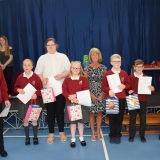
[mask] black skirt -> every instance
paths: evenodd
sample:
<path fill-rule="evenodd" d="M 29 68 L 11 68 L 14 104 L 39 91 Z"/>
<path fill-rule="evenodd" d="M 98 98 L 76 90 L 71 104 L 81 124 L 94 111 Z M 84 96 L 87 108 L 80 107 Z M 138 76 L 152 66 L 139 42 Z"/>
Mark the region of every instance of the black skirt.
<path fill-rule="evenodd" d="M 18 117 L 22 119 L 24 119 L 26 115 L 29 105 L 30 104 L 19 104 L 18 107 Z"/>

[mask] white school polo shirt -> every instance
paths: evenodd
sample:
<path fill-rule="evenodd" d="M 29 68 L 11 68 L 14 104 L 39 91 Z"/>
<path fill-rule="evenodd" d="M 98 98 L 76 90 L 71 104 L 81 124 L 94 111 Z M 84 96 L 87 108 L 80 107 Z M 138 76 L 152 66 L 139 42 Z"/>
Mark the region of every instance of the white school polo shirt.
<path fill-rule="evenodd" d="M 32 78 L 33 72 L 32 70 L 31 73 L 28 77 L 24 71 L 23 73 L 23 77 L 26 77 L 28 80 L 31 76 Z"/>
<path fill-rule="evenodd" d="M 41 74 L 41 75 L 46 78 L 53 77 L 58 74 L 60 74 L 70 69 L 70 62 L 67 56 L 64 54 L 57 52 L 56 52 L 53 54 L 47 53 L 39 57 L 35 70 L 36 75 L 37 74 Z M 65 78 L 61 79 L 61 83 L 63 83 L 64 79 Z"/>
<path fill-rule="evenodd" d="M 143 72 L 141 75 L 137 75 L 134 71 L 134 76 L 138 78 L 143 77 Z"/>

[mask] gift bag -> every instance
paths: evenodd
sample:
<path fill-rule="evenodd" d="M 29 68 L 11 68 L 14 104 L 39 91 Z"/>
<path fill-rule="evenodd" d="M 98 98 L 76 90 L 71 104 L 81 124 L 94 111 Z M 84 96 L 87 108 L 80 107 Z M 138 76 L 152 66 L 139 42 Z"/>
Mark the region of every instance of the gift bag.
<path fill-rule="evenodd" d="M 56 99 L 53 88 L 49 87 L 51 88 L 45 88 L 41 90 L 42 97 L 44 105 L 46 103 L 55 102 L 56 100 Z"/>
<path fill-rule="evenodd" d="M 106 100 L 106 113 L 109 114 L 118 114 L 119 112 L 119 102 L 117 97 L 111 97 L 107 99 Z"/>
<path fill-rule="evenodd" d="M 128 110 L 133 110 L 140 109 L 140 103 L 139 105 L 138 95 L 134 93 L 128 96 L 126 96 L 127 106 L 128 106 Z"/>
<path fill-rule="evenodd" d="M 36 120 L 38 120 L 39 117 L 42 109 L 39 105 L 35 105 L 31 104 L 32 105 L 29 105 L 25 118 L 26 119 L 29 121 Z"/>
<path fill-rule="evenodd" d="M 73 105 L 67 106 L 68 116 L 68 117 L 70 121 L 75 121 L 81 119 L 82 119 L 82 114 L 81 105 L 77 105 L 75 104 Z"/>

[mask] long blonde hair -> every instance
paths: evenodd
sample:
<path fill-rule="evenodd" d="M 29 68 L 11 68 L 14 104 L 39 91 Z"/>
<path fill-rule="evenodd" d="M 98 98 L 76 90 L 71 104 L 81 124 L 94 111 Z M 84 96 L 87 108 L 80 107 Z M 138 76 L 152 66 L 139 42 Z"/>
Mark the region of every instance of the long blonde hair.
<path fill-rule="evenodd" d="M 5 56 L 9 56 L 10 55 L 10 51 L 7 37 L 3 36 L 0 36 L 1 39 L 2 37 L 5 41 Z M 0 44 L 0 51 L 2 47 Z"/>
<path fill-rule="evenodd" d="M 80 69 L 79 76 L 84 76 L 84 74 L 82 66 L 80 61 L 72 61 L 70 67 L 69 77 L 73 76 L 72 75 L 71 69 L 73 64 L 78 63 L 80 65 Z"/>

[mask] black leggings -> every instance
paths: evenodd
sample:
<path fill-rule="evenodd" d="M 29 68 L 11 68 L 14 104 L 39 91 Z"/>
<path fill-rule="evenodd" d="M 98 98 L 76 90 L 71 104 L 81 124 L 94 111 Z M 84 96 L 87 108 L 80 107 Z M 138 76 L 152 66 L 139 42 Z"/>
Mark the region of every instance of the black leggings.
<path fill-rule="evenodd" d="M 3 117 L 0 117 L 0 153 L 4 150 L 4 146 L 3 133 Z M 0 104 L 0 114 L 2 110 L 2 104 Z"/>
<path fill-rule="evenodd" d="M 47 103 L 45 104 L 47 111 L 47 118 L 49 130 L 49 133 L 54 133 L 55 116 L 56 115 L 57 122 L 58 124 L 59 132 L 64 132 L 64 110 L 66 101 L 64 96 L 61 94 L 57 96 L 56 97 L 56 101 L 51 103 Z"/>
<path fill-rule="evenodd" d="M 11 96 L 12 92 L 12 78 L 13 70 L 13 66 L 9 66 L 11 67 L 6 67 L 4 71 L 3 69 L 4 76 L 7 84 L 8 90 L 8 94 L 10 94 Z"/>

